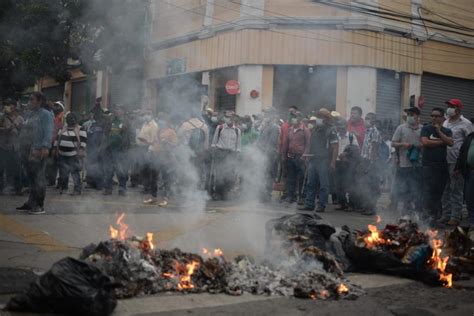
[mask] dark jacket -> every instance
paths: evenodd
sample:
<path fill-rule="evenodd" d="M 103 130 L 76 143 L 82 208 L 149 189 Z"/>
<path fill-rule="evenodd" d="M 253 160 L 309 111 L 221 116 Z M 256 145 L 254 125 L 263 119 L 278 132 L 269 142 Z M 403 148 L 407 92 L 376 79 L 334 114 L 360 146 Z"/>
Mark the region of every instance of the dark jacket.
<path fill-rule="evenodd" d="M 456 163 L 455 170 L 460 171 L 462 175 L 466 178 L 468 176 L 470 169 L 467 162 L 467 157 L 471 142 L 474 138 L 474 131 L 467 136 L 462 145 L 460 149 L 459 155 Z"/>

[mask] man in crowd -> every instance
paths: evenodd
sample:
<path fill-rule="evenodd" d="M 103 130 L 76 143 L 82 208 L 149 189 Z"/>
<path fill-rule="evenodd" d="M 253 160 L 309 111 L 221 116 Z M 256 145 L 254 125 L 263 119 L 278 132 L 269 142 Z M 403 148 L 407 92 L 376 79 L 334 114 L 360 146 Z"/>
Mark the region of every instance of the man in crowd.
<path fill-rule="evenodd" d="M 139 159 L 140 159 L 142 183 L 144 188 L 143 193 L 148 195 L 151 191 L 151 178 L 152 170 L 155 166 L 156 153 L 159 147 L 158 140 L 158 131 L 159 133 L 158 125 L 153 116 L 151 108 L 148 108 L 143 111 L 143 124 L 140 129 L 137 136 L 138 143 L 138 147 L 137 149 L 140 155 Z"/>
<path fill-rule="evenodd" d="M 69 173 L 73 179 L 74 189 L 71 195 L 81 195 L 82 191 L 82 186 L 80 174 L 82 167 L 82 160 L 85 156 L 85 152 L 87 137 L 86 131 L 79 126 L 77 122 L 77 118 L 75 114 L 71 112 L 66 115 L 66 124 L 58 133 L 56 140 L 54 144 L 55 148 L 55 154 L 58 158 L 59 168 L 59 183 L 60 194 L 61 194 L 68 189 Z"/>
<path fill-rule="evenodd" d="M 106 117 L 101 108 L 97 108 L 92 113 L 92 117 L 89 123 L 84 126 L 87 133 L 87 156 L 85 157 L 86 177 L 86 181 L 89 188 L 93 188 L 97 190 L 102 190 L 104 186 L 104 171 L 105 157 L 103 157 L 105 142 Z"/>
<path fill-rule="evenodd" d="M 203 187 L 205 184 L 207 175 L 206 170 L 206 160 L 207 150 L 209 147 L 209 128 L 203 120 L 196 116 L 193 116 L 181 123 L 177 131 L 178 144 L 188 146 L 192 153 L 191 161 L 198 172 L 200 181 L 199 182 Z"/>
<path fill-rule="evenodd" d="M 168 113 L 159 112 L 158 115 L 158 137 L 155 142 L 156 143 L 151 144 L 152 148 L 152 163 L 150 171 L 151 175 L 150 185 L 151 199 L 144 201 L 147 204 L 153 204 L 157 203 L 158 191 L 158 180 L 160 173 L 163 184 L 163 199 L 158 205 L 161 207 L 167 207 L 170 196 L 172 183 L 175 179 L 174 175 L 175 161 L 175 149 L 178 143 L 176 132 L 171 126 L 171 122 Z"/>
<path fill-rule="evenodd" d="M 358 193 L 360 196 L 361 205 L 363 210 L 363 215 L 375 215 L 377 201 L 380 195 L 380 184 L 379 171 L 377 167 L 377 163 L 379 152 L 379 148 L 382 138 L 380 133 L 376 126 L 376 117 L 375 113 L 367 113 L 365 120 L 366 129 L 361 152 L 361 156 L 362 160 L 361 164 L 361 173 L 358 185 Z"/>
<path fill-rule="evenodd" d="M 116 175 L 119 183 L 119 196 L 126 196 L 126 185 L 128 178 L 128 158 L 127 153 L 130 147 L 131 141 L 131 133 L 130 128 L 124 118 L 124 111 L 122 107 L 116 105 L 111 123 L 106 130 L 106 141 L 104 156 L 108 161 L 104 164 L 105 172 L 104 191 L 104 195 L 111 195 L 113 186 L 113 176 Z"/>
<path fill-rule="evenodd" d="M 57 178 L 59 165 L 58 162 L 57 157 L 54 156 L 54 148 L 53 144 L 59 131 L 62 129 L 64 121 L 64 105 L 59 101 L 54 102 L 48 99 L 46 109 L 52 112 L 54 117 L 53 119 L 54 123 L 52 139 L 53 143 L 51 145 L 50 154 L 47 160 L 46 165 L 46 177 L 48 186 L 55 186 Z"/>
<path fill-rule="evenodd" d="M 287 195 L 286 202 L 291 203 L 296 202 L 297 198 L 301 200 L 302 189 L 304 180 L 305 168 L 305 164 L 303 154 L 308 151 L 308 148 L 310 144 L 311 132 L 302 122 L 302 115 L 298 112 L 293 115 L 291 115 L 290 126 L 287 137 L 285 138 L 282 151 L 287 167 L 287 174 L 286 189 Z"/>
<path fill-rule="evenodd" d="M 29 97 L 29 102 L 31 109 L 31 113 L 29 114 L 23 127 L 25 135 L 23 139 L 28 142 L 24 148 L 28 153 L 27 163 L 26 167 L 30 185 L 30 189 L 28 201 L 21 206 L 17 208 L 17 211 L 27 211 L 31 214 L 41 214 L 45 213 L 44 208 L 44 201 L 46 193 L 45 164 L 52 143 L 53 125 L 53 117 L 52 113 L 46 110 L 44 106 L 46 102 L 44 95 L 40 92 L 35 92 Z"/>
<path fill-rule="evenodd" d="M 288 113 L 287 120 L 282 123 L 280 127 L 279 145 L 278 146 L 280 154 L 281 177 L 284 187 L 284 191 L 281 197 L 282 201 L 287 199 L 287 184 L 286 186 L 287 176 L 288 162 L 286 154 L 284 151 L 285 149 L 285 144 L 287 143 L 289 130 L 291 126 L 291 120 L 295 117 L 298 110 L 297 106 L 290 106 L 288 109 Z"/>
<path fill-rule="evenodd" d="M 211 186 L 211 191 L 213 194 L 215 199 L 220 199 L 224 200 L 228 198 L 228 195 L 236 181 L 235 172 L 238 160 L 237 153 L 241 153 L 241 131 L 235 124 L 235 119 L 232 112 L 226 111 L 224 118 L 224 124 L 218 126 L 215 132 L 211 146 L 214 150 L 211 174 L 213 174 L 214 182 Z"/>
<path fill-rule="evenodd" d="M 466 205 L 468 213 L 468 222 L 471 227 L 474 227 L 474 132 L 471 132 L 465 139 L 460 149 L 460 150 L 455 169 L 455 173 L 459 174 L 464 177 L 466 185 L 465 188 L 465 193 Z"/>
<path fill-rule="evenodd" d="M 442 126 L 444 115 L 444 109 L 440 108 L 433 108 L 431 112 L 431 124 L 423 127 L 421 131 L 421 143 L 423 147 L 422 166 L 423 164 L 423 186 L 424 192 L 423 197 L 424 211 L 424 215 L 426 219 L 433 223 L 433 221 L 443 214 L 442 209 L 442 196 L 445 189 L 448 177 L 447 147 L 453 145 L 452 132 L 451 130 Z"/>
<path fill-rule="evenodd" d="M 271 202 L 271 195 L 273 188 L 273 183 L 277 176 L 278 160 L 278 142 L 280 134 L 280 127 L 277 121 L 279 119 L 273 110 L 267 110 L 264 115 L 264 119 L 261 127 L 262 129 L 261 134 L 257 142 L 257 146 L 263 153 L 265 157 L 265 185 L 261 197 L 261 202 Z"/>
<path fill-rule="evenodd" d="M 403 208 L 408 211 L 413 209 L 417 212 L 422 211 L 422 205 L 420 197 L 422 193 L 422 184 L 421 151 L 420 137 L 421 129 L 419 121 L 420 110 L 416 107 L 412 107 L 404 110 L 407 115 L 406 123 L 399 125 L 396 130 L 392 138 L 392 147 L 397 149 L 399 157 L 399 166 L 397 169 L 394 183 L 395 201 L 403 202 Z"/>
<path fill-rule="evenodd" d="M 347 132 L 347 121 L 340 117 L 335 121 L 339 139 L 338 146 L 338 157 L 336 163 L 335 181 L 337 200 L 339 205 L 335 210 L 349 210 L 349 205 L 357 208 L 355 204 L 354 188 L 356 167 L 360 161 L 360 148 L 356 136 L 351 132 Z M 349 193 L 350 202 L 348 202 L 347 195 Z"/>
<path fill-rule="evenodd" d="M 338 154 L 338 138 L 336 129 L 332 124 L 332 118 L 330 113 L 327 109 L 322 109 L 316 113 L 316 117 L 311 117 L 308 126 L 311 131 L 311 138 L 304 154 L 304 158 L 307 162 L 307 175 L 306 194 L 304 206 L 298 209 L 320 212 L 324 212 L 327 204 L 329 191 L 329 179 L 330 169 L 335 171 L 336 165 L 336 161 Z M 319 183 L 319 205 L 315 210 L 315 202 L 318 184 Z"/>
<path fill-rule="evenodd" d="M 462 218 L 463 195 L 464 187 L 464 182 L 463 178 L 454 172 L 456 162 L 459 155 L 459 151 L 464 141 L 469 134 L 474 131 L 473 124 L 467 119 L 463 117 L 461 112 L 464 104 L 458 99 L 452 99 L 446 102 L 447 108 L 446 112 L 447 118 L 443 123 L 443 127 L 450 129 L 452 133 L 453 142 L 453 146 L 448 148 L 447 153 L 448 170 L 449 174 L 446 187 L 444 192 L 442 201 L 443 205 L 443 213 L 439 221 L 442 224 L 447 224 L 451 226 L 458 226 Z"/>
<path fill-rule="evenodd" d="M 363 113 L 361 108 L 357 106 L 355 106 L 351 108 L 350 117 L 348 122 L 347 131 L 356 135 L 358 143 L 361 148 L 364 143 L 366 128 L 364 120 L 362 117 Z"/>
<path fill-rule="evenodd" d="M 0 118 L 0 195 L 6 186 L 5 184 L 9 185 L 13 188 L 15 195 L 20 195 L 22 187 L 21 182 L 21 169 L 18 152 L 19 148 L 18 137 L 23 120 L 22 116 L 19 115 L 16 109 L 16 104 L 8 99 L 3 108 L 4 115 Z M 4 175 L 5 176 L 6 184 L 4 181 Z"/>

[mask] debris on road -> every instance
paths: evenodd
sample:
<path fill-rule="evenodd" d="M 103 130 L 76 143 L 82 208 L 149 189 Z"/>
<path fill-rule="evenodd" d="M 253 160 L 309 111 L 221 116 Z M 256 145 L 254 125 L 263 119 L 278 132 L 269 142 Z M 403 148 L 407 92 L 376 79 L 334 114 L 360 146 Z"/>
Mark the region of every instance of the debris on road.
<path fill-rule="evenodd" d="M 117 303 L 113 290 L 113 285 L 108 277 L 97 268 L 83 261 L 68 257 L 57 262 L 52 266 L 50 270 L 33 282 L 26 291 L 12 298 L 8 303 L 5 309 L 9 311 L 24 312 L 58 313 L 72 315 L 86 315 L 97 316 L 110 315 L 116 307 Z"/>

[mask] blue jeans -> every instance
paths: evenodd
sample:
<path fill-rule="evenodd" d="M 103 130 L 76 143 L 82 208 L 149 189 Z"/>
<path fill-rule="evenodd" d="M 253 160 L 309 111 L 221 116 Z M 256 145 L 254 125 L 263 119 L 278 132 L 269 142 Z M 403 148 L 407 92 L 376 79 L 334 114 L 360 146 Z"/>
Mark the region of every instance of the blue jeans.
<path fill-rule="evenodd" d="M 442 218 L 447 220 L 452 219 L 461 221 L 462 216 L 463 198 L 464 182 L 464 178 L 460 175 L 455 175 L 454 171 L 455 167 L 455 164 L 448 164 L 448 169 L 449 175 L 447 179 L 447 183 L 442 197 L 442 205 L 443 209 Z"/>
<path fill-rule="evenodd" d="M 287 192 L 287 199 L 290 201 L 296 201 L 296 197 L 297 187 L 300 194 L 302 188 L 305 170 L 304 163 L 300 156 L 298 156 L 294 158 L 288 158 L 287 163 L 287 173 L 288 171 L 287 178 L 286 186 Z M 297 197 L 300 198 L 300 196 Z"/>
<path fill-rule="evenodd" d="M 474 225 L 474 170 L 470 170 L 470 171 L 467 178 L 466 179 L 466 189 L 465 191 L 466 207 L 467 205 L 469 223 L 471 226 Z"/>
<path fill-rule="evenodd" d="M 82 192 L 80 173 L 82 168 L 81 165 L 80 158 L 76 156 L 71 157 L 65 156 L 59 156 L 58 160 L 59 164 L 59 185 L 62 190 L 67 190 L 68 186 L 69 174 L 71 175 L 74 185 L 74 192 Z"/>
<path fill-rule="evenodd" d="M 319 208 L 325 208 L 327 204 L 329 191 L 329 160 L 326 158 L 317 158 L 315 159 L 311 159 L 308 164 L 308 169 L 306 189 L 306 193 L 305 206 L 309 208 L 315 208 L 316 191 L 318 184 L 319 179 Z"/>
<path fill-rule="evenodd" d="M 127 156 L 125 152 L 110 151 L 105 153 L 108 161 L 104 162 L 105 176 L 104 187 L 108 190 L 112 190 L 113 186 L 113 177 L 115 173 L 119 183 L 119 191 L 125 191 L 128 178 Z"/>

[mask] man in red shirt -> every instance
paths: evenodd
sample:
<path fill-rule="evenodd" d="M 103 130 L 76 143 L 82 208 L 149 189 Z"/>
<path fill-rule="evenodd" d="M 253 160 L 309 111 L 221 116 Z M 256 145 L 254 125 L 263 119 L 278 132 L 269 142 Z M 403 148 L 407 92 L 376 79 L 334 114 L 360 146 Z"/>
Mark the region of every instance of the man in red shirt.
<path fill-rule="evenodd" d="M 286 155 L 284 152 L 284 148 L 286 143 L 288 139 L 288 134 L 290 126 L 290 121 L 295 115 L 298 110 L 296 106 L 290 106 L 288 109 L 288 117 L 286 121 L 281 125 L 280 129 L 280 133 L 278 141 L 278 148 L 280 156 L 281 174 L 281 181 L 284 185 L 285 189 L 281 197 L 281 201 L 285 200 L 287 196 L 286 184 L 287 170 L 287 160 Z"/>
<path fill-rule="evenodd" d="M 296 113 L 290 122 L 290 127 L 288 131 L 288 135 L 282 149 L 283 151 L 283 157 L 285 157 L 287 165 L 287 172 L 288 172 L 286 185 L 287 197 L 287 202 L 292 203 L 296 201 L 296 192 L 297 186 L 301 191 L 303 184 L 305 169 L 305 164 L 303 159 L 303 155 L 308 149 L 310 142 L 311 134 L 309 129 L 301 122 L 302 118 L 301 113 Z M 301 196 L 297 197 L 301 199 Z"/>
<path fill-rule="evenodd" d="M 355 106 L 351 108 L 351 110 L 350 117 L 348 121 L 347 128 L 347 132 L 355 134 L 357 140 L 360 147 L 361 149 L 364 142 L 365 134 L 366 129 L 364 120 L 362 117 L 363 112 L 361 108 L 357 106 Z"/>

